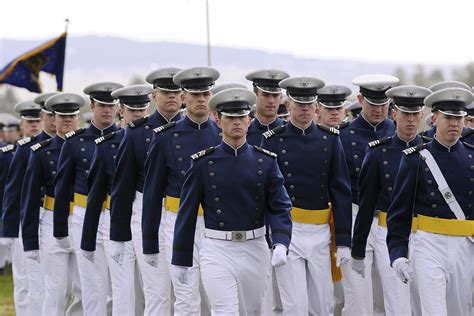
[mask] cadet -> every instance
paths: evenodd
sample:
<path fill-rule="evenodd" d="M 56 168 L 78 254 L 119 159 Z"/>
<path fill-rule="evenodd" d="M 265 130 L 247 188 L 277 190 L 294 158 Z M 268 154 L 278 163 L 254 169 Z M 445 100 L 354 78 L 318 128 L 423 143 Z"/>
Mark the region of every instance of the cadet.
<path fill-rule="evenodd" d="M 286 122 L 288 121 L 289 117 L 289 113 L 288 108 L 289 104 L 289 100 L 287 96 L 282 96 L 278 109 L 277 113 L 277 117 L 281 119 Z"/>
<path fill-rule="evenodd" d="M 352 202 L 352 214 L 354 223 L 358 208 L 358 191 L 357 181 L 368 143 L 394 134 L 395 130 L 395 125 L 393 121 L 387 118 L 389 104 L 391 100 L 384 94 L 392 85 L 398 83 L 399 80 L 395 77 L 387 75 L 376 75 L 365 75 L 354 78 L 352 84 L 360 86 L 360 93 L 357 97 L 362 109 L 360 115 L 345 128 L 341 130 L 340 136 L 343 146 L 351 180 Z M 349 315 L 373 315 L 373 300 L 372 280 L 371 276 L 373 248 L 371 243 L 368 243 L 366 251 L 366 265 L 365 278 L 363 278 L 352 270 L 349 265 L 343 266 L 343 283 L 345 302 L 343 313 Z M 380 291 L 375 291 L 376 295 Z"/>
<path fill-rule="evenodd" d="M 147 80 L 153 82 L 154 90 L 152 96 L 158 110 L 151 115 L 129 123 L 126 129 L 115 160 L 116 166 L 111 188 L 111 206 L 110 249 L 112 258 L 121 265 L 127 252 L 132 251 L 136 256 L 143 280 L 143 287 L 145 299 L 145 315 L 163 315 L 169 313 L 171 304 L 170 276 L 166 265 L 162 265 L 157 268 L 146 263 L 143 255 L 141 226 L 142 214 L 142 197 L 144 178 L 144 165 L 155 128 L 180 119 L 179 111 L 181 103 L 180 95 L 181 89 L 173 83 L 172 78 L 181 69 L 173 68 L 165 68 L 154 71 L 147 76 Z M 132 249 L 128 248 L 127 242 L 131 242 Z M 151 74 L 157 74 L 152 76 L 153 80 L 149 79 Z"/>
<path fill-rule="evenodd" d="M 13 267 L 15 308 L 16 313 L 21 315 L 25 314 L 32 315 L 38 312 L 42 307 L 44 292 L 43 275 L 40 266 L 37 262 L 30 260 L 25 261 L 24 252 L 19 230 L 20 224 L 20 208 L 21 190 L 28 161 L 31 151 L 30 147 L 35 144 L 49 138 L 55 134 L 55 127 L 52 121 L 52 114 L 48 114 L 42 111 L 42 106 L 34 101 L 24 101 L 15 105 L 14 109 L 21 115 L 21 124 L 24 137 L 17 142 L 17 148 L 11 162 L 6 182 L 3 203 L 3 232 L 12 245 L 12 263 Z M 43 121 L 45 131 L 41 132 L 41 121 Z M 53 94 L 49 93 L 45 96 L 50 96 Z"/>
<path fill-rule="evenodd" d="M 55 196 L 54 183 L 57 172 L 57 164 L 61 148 L 66 134 L 73 131 L 77 128 L 79 119 L 79 110 L 84 104 L 83 98 L 79 95 L 68 93 L 61 93 L 53 95 L 47 99 L 44 106 L 47 111 L 54 111 L 54 123 L 57 129 L 57 135 L 32 146 L 32 152 L 26 170 L 22 188 L 21 203 L 21 213 L 23 214 L 21 226 L 23 245 L 26 257 L 39 263 L 41 260 L 44 276 L 44 299 L 42 311 L 42 315 L 65 315 L 72 294 L 76 302 L 69 306 L 69 312 L 76 315 L 82 315 L 81 296 L 81 290 L 75 255 L 70 247 L 66 249 L 60 246 L 53 237 L 53 213 Z M 68 192 L 67 197 L 72 198 L 72 194 Z M 43 197 L 44 203 L 40 203 Z"/>
<path fill-rule="evenodd" d="M 84 89 L 84 93 L 90 96 L 91 107 L 94 117 L 90 126 L 86 129 L 82 128 L 66 134 L 66 139 L 62 147 L 58 163 L 57 175 L 55 179 L 54 229 L 54 237 L 58 238 L 58 244 L 65 249 L 72 247 L 76 253 L 83 297 L 83 304 L 85 315 L 106 315 L 107 303 L 107 295 L 110 282 L 108 275 L 108 271 L 101 231 L 98 235 L 98 249 L 96 249 L 95 259 L 92 263 L 87 256 L 80 255 L 80 243 L 87 201 L 87 178 L 93 154 L 95 150 L 95 139 L 118 129 L 114 122 L 117 109 L 118 100 L 111 96 L 111 92 L 123 86 L 112 82 L 101 82 L 89 86 Z M 74 191 L 74 210 L 71 217 L 69 211 L 69 193 Z M 69 225 L 72 229 L 69 235 Z"/>
<path fill-rule="evenodd" d="M 219 74 L 216 69 L 205 67 L 197 67 L 181 71 L 174 76 L 173 80 L 176 85 L 183 89 L 182 100 L 186 107 L 186 113 L 185 118 L 177 122 L 172 122 L 154 129 L 154 135 L 145 164 L 145 183 L 144 183 L 142 228 L 143 240 L 143 251 L 147 262 L 153 266 L 168 264 L 171 269 L 171 259 L 174 228 L 180 200 L 180 196 L 185 173 L 189 168 L 192 154 L 198 151 L 220 143 L 219 130 L 213 121 L 209 119 L 209 112 L 208 101 L 212 94 L 211 90 Z M 200 241 L 200 229 L 196 230 L 194 261 L 193 266 L 190 270 L 188 284 L 184 285 L 177 281 L 172 275 L 175 297 L 174 314 L 179 315 L 201 315 L 199 287 L 200 283 L 199 257 Z M 165 196 L 164 208 L 166 214 L 161 225 L 165 236 L 164 241 L 165 249 L 160 251 L 166 258 L 158 263 L 159 242 L 158 233 L 162 211 L 160 207 L 163 196 Z M 200 217 L 201 227 L 203 224 L 202 215 Z"/>
<path fill-rule="evenodd" d="M 99 137 L 94 141 L 97 145 L 92 160 L 88 177 L 88 189 L 87 205 L 82 233 L 81 248 L 91 261 L 95 261 L 96 241 L 98 232 L 102 235 L 112 283 L 113 307 L 112 315 L 133 315 L 135 311 L 134 277 L 135 261 L 132 245 L 128 244 L 129 248 L 121 265 L 117 264 L 110 256 L 109 251 L 110 219 L 110 189 L 113 176 L 115 172 L 115 161 L 119 144 L 125 134 L 123 129 Z M 115 98 L 120 100 L 120 112 L 124 119 L 125 124 L 144 117 L 150 101 L 148 95 L 153 92 L 152 86 L 144 85 L 133 85 L 114 90 L 111 95 Z M 101 213 L 103 207 L 105 201 L 105 210 Z"/>
<path fill-rule="evenodd" d="M 262 140 L 262 133 L 266 132 L 278 126 L 282 125 L 283 120 L 277 117 L 280 101 L 282 96 L 281 89 L 278 84 L 282 80 L 289 77 L 287 73 L 283 71 L 275 69 L 265 69 L 252 72 L 246 75 L 246 79 L 252 81 L 254 89 L 253 90 L 256 95 L 256 112 L 251 125 L 248 130 L 248 135 L 247 140 L 250 145 L 260 145 Z"/>
<path fill-rule="evenodd" d="M 4 137 L 3 141 L 8 144 L 14 144 L 19 140 L 21 136 L 20 131 L 20 126 L 19 122 L 17 118 L 12 116 L 7 118 L 2 129 L 4 133 Z"/>
<path fill-rule="evenodd" d="M 284 180 L 278 167 L 275 154 L 255 146 L 249 145 L 246 141 L 247 130 L 250 123 L 249 113 L 251 104 L 255 103 L 255 95 L 246 89 L 237 89 L 223 90 L 211 98 L 209 104 L 210 108 L 218 113 L 217 125 L 222 129 L 223 138 L 221 143 L 192 155 L 193 162 L 186 174 L 181 196 L 181 201 L 175 228 L 172 263 L 175 267 L 178 281 L 186 285 L 188 281 L 188 270 L 193 264 L 193 253 L 196 225 L 200 204 L 203 208 L 205 226 L 200 253 L 203 284 L 210 301 L 213 315 L 253 315 L 260 314 L 268 272 L 269 260 L 267 245 L 264 238 L 266 213 L 273 233 L 274 251 L 271 265 L 279 266 L 285 264 L 291 234 L 290 201 L 283 184 Z"/>
<path fill-rule="evenodd" d="M 465 123 L 466 127 L 470 128 L 471 130 L 474 129 L 474 102 L 473 102 L 465 108 L 467 109 L 466 110 L 467 114 L 465 118 Z"/>
<path fill-rule="evenodd" d="M 433 141 L 404 150 L 393 192 L 393 200 L 389 207 L 387 220 L 388 228 L 387 241 L 391 263 L 398 277 L 404 282 L 411 281 L 415 276 L 419 286 L 422 315 L 472 315 L 472 292 L 473 272 L 472 265 L 474 261 L 473 225 L 474 211 L 472 205 L 472 193 L 474 189 L 474 147 L 459 140 L 464 122 L 465 106 L 472 101 L 472 93 L 462 88 L 447 88 L 434 92 L 424 99 L 424 103 L 433 109 L 436 122 L 436 134 Z M 413 245 L 413 253 L 409 258 L 408 249 L 408 242 L 412 225 L 412 216 L 417 214 L 417 230 Z"/>
<path fill-rule="evenodd" d="M 283 313 L 289 315 L 316 314 L 331 314 L 333 295 L 331 275 L 331 255 L 330 247 L 331 235 L 329 225 L 330 212 L 333 212 L 336 229 L 336 241 L 340 261 L 345 262 L 350 259 L 350 235 L 351 225 L 349 176 L 341 143 L 336 129 L 314 124 L 313 119 L 316 109 L 317 91 L 325 85 L 321 79 L 309 77 L 294 77 L 280 81 L 280 87 L 286 89 L 289 100 L 290 112 L 289 123 L 263 134 L 262 146 L 278 154 L 278 163 L 285 179 L 285 186 L 291 198 L 293 207 L 291 211 L 293 222 L 292 242 L 289 252 L 287 265 L 276 269 L 276 274 L 283 305 Z M 332 210 L 328 202 L 332 202 Z"/>
<path fill-rule="evenodd" d="M 362 109 L 362 108 L 358 100 L 356 101 L 351 103 L 347 105 L 347 110 L 351 115 L 351 122 L 359 116 Z"/>
<path fill-rule="evenodd" d="M 385 311 L 387 315 L 411 315 L 410 300 L 410 290 L 409 286 L 396 281 L 395 271 L 391 268 L 386 243 L 386 223 L 387 211 L 391 201 L 393 187 L 403 150 L 413 146 L 421 144 L 423 140 L 421 136 L 416 133 L 421 122 L 424 108 L 423 99 L 431 93 L 429 89 L 417 86 L 400 86 L 389 89 L 386 93 L 387 97 L 392 98 L 394 102 L 393 118 L 396 123 L 396 134 L 368 143 L 369 148 L 363 162 L 358 180 L 359 186 L 359 210 L 355 222 L 352 244 L 352 268 L 358 273 L 365 277 L 365 264 L 366 248 L 376 210 L 380 210 L 378 214 L 378 229 L 373 229 L 372 237 L 373 257 L 380 274 L 383 290 Z"/>
<path fill-rule="evenodd" d="M 348 126 L 350 124 L 346 121 L 347 111 L 345 104 L 347 103 L 346 98 L 353 92 L 348 87 L 341 85 L 329 85 L 318 90 L 318 95 L 316 112 L 317 122 L 322 125 L 336 128 L 340 130 Z"/>

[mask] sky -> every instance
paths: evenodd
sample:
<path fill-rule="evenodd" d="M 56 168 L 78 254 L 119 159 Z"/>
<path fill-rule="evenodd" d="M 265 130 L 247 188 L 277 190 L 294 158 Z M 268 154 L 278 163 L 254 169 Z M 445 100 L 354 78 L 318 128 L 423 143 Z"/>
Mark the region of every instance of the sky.
<path fill-rule="evenodd" d="M 348 59 L 361 61 L 463 65 L 474 60 L 474 0 L 429 1 L 423 0 L 354 0 L 350 1 L 334 0 L 321 1 L 317 0 L 208 0 L 209 8 L 211 45 L 259 49 L 271 52 L 289 53 L 296 56 L 314 58 Z M 206 0 L 114 0 L 16 0 L 1 2 L 0 39 L 52 39 L 64 30 L 64 18 L 70 18 L 68 30 L 70 36 L 93 35 L 105 36 L 109 35 L 144 41 L 167 41 L 206 44 Z"/>

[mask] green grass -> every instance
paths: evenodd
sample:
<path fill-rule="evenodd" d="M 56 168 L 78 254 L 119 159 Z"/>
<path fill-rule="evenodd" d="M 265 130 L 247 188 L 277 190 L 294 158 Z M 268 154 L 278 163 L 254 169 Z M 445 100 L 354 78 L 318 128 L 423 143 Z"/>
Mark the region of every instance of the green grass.
<path fill-rule="evenodd" d="M 0 275 L 0 316 L 8 316 L 15 315 L 14 303 L 13 294 L 13 279 L 11 265 L 8 265 L 4 271 L 3 275 Z"/>

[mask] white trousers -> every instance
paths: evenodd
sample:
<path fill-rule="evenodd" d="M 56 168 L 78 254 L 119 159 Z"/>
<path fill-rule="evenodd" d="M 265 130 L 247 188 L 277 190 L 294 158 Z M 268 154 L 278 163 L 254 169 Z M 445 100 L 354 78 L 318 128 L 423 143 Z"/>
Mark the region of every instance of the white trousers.
<path fill-rule="evenodd" d="M 44 277 L 45 293 L 43 307 L 43 315 L 59 316 L 68 315 L 78 316 L 83 314 L 81 288 L 74 246 L 75 243 L 74 236 L 70 236 L 71 246 L 69 249 L 64 249 L 58 246 L 56 240 L 53 236 L 53 211 L 44 211 L 40 219 L 41 264 L 44 272 Z M 71 225 L 71 217 L 69 217 L 69 225 Z"/>
<path fill-rule="evenodd" d="M 171 282 L 169 270 L 165 260 L 164 247 L 160 249 L 158 267 L 156 268 L 145 262 L 143 253 L 141 224 L 142 220 L 142 214 L 143 194 L 137 190 L 132 207 L 131 227 L 132 233 L 132 242 L 135 253 L 143 280 L 143 288 L 145 299 L 145 308 L 144 315 L 169 315 L 171 311 Z M 160 245 L 164 245 L 164 241 L 160 239 Z"/>
<path fill-rule="evenodd" d="M 203 233 L 204 221 L 203 216 L 198 216 L 196 228 L 193 256 L 193 266 L 188 269 L 188 283 L 185 285 L 181 284 L 172 274 L 171 278 L 173 285 L 175 298 L 176 298 L 174 305 L 174 315 L 193 315 L 198 316 L 202 314 L 208 314 L 209 307 L 207 307 L 208 301 L 205 296 L 201 287 L 200 258 L 201 241 L 203 237 Z M 173 245 L 174 231 L 177 214 L 163 209 L 163 213 L 167 213 L 165 219 L 162 223 L 163 233 L 164 231 L 166 261 L 171 272 L 172 267 L 171 262 L 173 250 Z M 160 240 L 160 245 L 162 244 Z"/>
<path fill-rule="evenodd" d="M 317 225 L 298 223 L 293 222 L 292 239 L 290 246 L 286 265 L 279 267 L 275 269 L 283 307 L 283 315 L 330 315 L 333 311 L 333 286 L 331 274 L 330 247 L 330 229 L 328 224 Z"/>
<path fill-rule="evenodd" d="M 242 242 L 238 242 L 226 241 L 208 238 L 203 238 L 200 255 L 201 273 L 204 287 L 209 299 L 213 316 L 230 315 L 260 315 L 265 292 L 265 287 L 270 271 L 269 267 L 270 261 L 268 249 L 266 242 L 264 238 L 259 238 Z"/>
<path fill-rule="evenodd" d="M 14 286 L 14 292 L 15 310 L 17 315 L 25 315 L 40 316 L 44 299 L 44 274 L 40 264 L 36 261 L 27 259 L 23 250 L 22 238 L 20 234 L 19 238 L 16 238 L 12 247 L 12 267 Z"/>
<path fill-rule="evenodd" d="M 103 221 L 103 213 L 101 213 L 99 221 L 99 228 L 97 233 L 96 248 L 94 262 L 90 261 L 83 256 L 81 251 L 79 242 L 75 243 L 75 248 L 80 278 L 82 293 L 82 302 L 85 315 L 107 315 L 107 296 L 110 282 L 107 262 L 105 252 L 102 233 L 100 227 Z M 81 240 L 85 212 L 85 208 L 75 205 L 72 217 L 72 223 L 71 230 L 74 240 L 79 241 Z"/>
<path fill-rule="evenodd" d="M 414 249 L 413 253 L 414 261 L 414 271 L 419 287 L 422 315 L 474 315 L 472 303 L 473 276 L 474 254 L 474 243 L 466 237 L 458 236 L 450 236 L 425 232 L 418 230 L 414 239 Z"/>

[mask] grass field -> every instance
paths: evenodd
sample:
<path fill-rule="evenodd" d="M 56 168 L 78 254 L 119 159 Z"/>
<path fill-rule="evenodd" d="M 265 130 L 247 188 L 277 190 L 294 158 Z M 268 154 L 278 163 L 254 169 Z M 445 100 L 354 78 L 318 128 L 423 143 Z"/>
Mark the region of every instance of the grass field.
<path fill-rule="evenodd" d="M 4 275 L 0 275 L 0 316 L 8 316 L 15 315 L 13 295 L 13 279 L 12 274 L 11 265 L 8 265 L 3 274 Z"/>

